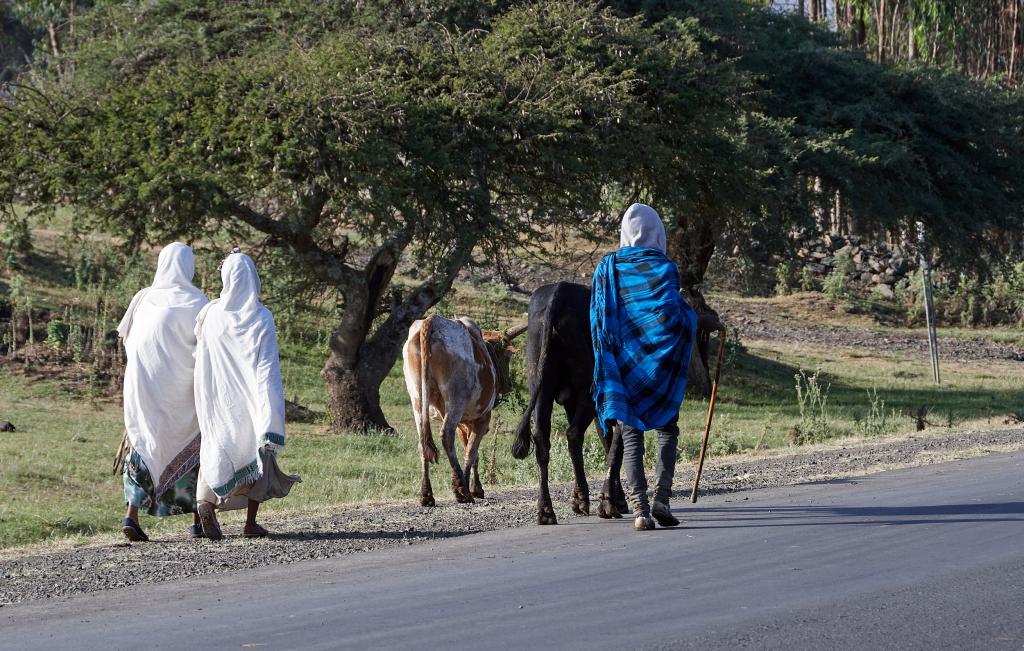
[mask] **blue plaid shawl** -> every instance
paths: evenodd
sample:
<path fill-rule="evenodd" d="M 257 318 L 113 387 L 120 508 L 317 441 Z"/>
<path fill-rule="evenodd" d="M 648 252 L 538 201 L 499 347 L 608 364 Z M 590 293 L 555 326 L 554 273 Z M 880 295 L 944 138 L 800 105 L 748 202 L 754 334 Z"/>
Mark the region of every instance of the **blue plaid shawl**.
<path fill-rule="evenodd" d="M 613 419 L 644 431 L 664 426 L 676 418 L 684 395 L 690 358 L 696 335 L 697 316 L 680 294 L 677 267 L 659 250 L 647 248 L 624 247 L 602 259 L 594 273 L 591 306 L 591 331 L 595 355 L 594 383 L 598 422 L 603 426 Z"/>

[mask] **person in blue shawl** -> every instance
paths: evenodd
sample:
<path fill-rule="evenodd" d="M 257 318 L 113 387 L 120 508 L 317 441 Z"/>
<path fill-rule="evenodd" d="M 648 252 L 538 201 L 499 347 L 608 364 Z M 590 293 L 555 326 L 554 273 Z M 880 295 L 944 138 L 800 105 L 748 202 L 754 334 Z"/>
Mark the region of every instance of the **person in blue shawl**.
<path fill-rule="evenodd" d="M 654 520 L 666 528 L 680 524 L 668 507 L 677 454 L 679 411 L 684 394 L 691 354 L 696 338 L 698 317 L 680 293 L 678 268 L 667 258 L 665 228 L 658 213 L 648 205 L 632 204 L 622 218 L 619 250 L 604 257 L 594 272 L 590 313 L 592 337 L 595 355 L 594 395 L 599 421 L 605 433 L 618 426 L 622 435 L 626 496 L 636 516 L 636 530 L 655 529 Z M 657 432 L 658 457 L 653 509 L 649 502 L 643 461 L 645 431 Z M 711 314 L 700 316 L 702 328 L 717 328 L 717 317 Z"/>

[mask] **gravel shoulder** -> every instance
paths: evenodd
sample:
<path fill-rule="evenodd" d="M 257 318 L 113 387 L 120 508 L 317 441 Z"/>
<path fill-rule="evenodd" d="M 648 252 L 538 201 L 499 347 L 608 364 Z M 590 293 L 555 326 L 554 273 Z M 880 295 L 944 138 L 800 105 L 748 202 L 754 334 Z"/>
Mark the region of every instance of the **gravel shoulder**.
<path fill-rule="evenodd" d="M 189 577 L 247 570 L 252 568 L 333 557 L 513 527 L 535 526 L 536 505 L 533 487 L 494 492 L 488 498 L 471 505 L 458 505 L 445 494 L 434 509 L 424 508 L 413 502 L 345 506 L 326 513 L 280 516 L 268 512 L 265 523 L 275 534 L 264 540 L 251 540 L 240 537 L 241 519 L 235 515 L 224 518 L 226 539 L 219 543 L 187 539 L 184 534 L 163 537 L 146 544 L 129 544 L 112 536 L 97 537 L 81 547 L 40 546 L 0 551 L 0 606 Z M 894 468 L 921 465 L 1024 448 L 1024 427 L 983 431 L 928 430 L 909 437 L 886 439 L 844 439 L 820 446 L 710 459 L 702 478 L 702 492 L 743 494 L 747 490 L 815 481 L 836 480 Z M 683 464 L 676 478 L 675 507 L 684 517 L 692 478 L 692 464 Z M 564 522 L 577 517 L 568 509 L 569 485 L 551 486 L 559 520 Z M 591 487 L 596 494 L 600 484 L 592 478 Z M 181 518 L 183 529 L 189 519 Z"/>

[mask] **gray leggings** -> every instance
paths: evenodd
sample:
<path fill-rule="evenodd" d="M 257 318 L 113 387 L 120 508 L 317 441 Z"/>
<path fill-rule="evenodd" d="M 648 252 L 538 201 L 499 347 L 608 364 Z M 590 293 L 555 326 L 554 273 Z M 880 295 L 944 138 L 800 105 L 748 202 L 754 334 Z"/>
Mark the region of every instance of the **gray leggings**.
<path fill-rule="evenodd" d="M 644 432 L 620 422 L 623 445 L 623 465 L 626 497 L 635 514 L 647 516 L 651 513 L 647 492 L 648 488 L 644 466 Z M 658 457 L 655 473 L 654 500 L 668 505 L 676 461 L 679 429 L 676 416 L 667 424 L 656 430 Z"/>

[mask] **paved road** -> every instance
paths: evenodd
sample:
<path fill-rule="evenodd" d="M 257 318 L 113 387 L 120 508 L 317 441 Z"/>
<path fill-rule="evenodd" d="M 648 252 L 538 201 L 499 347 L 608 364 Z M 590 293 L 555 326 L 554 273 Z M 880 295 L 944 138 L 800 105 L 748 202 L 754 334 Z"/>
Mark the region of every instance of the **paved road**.
<path fill-rule="evenodd" d="M 1024 452 L 881 474 L 865 478 L 720 496 L 677 508 L 686 521 L 680 529 L 633 533 L 629 521 L 578 520 L 569 524 L 492 532 L 394 550 L 93 594 L 60 601 L 31 603 L 0 609 L 0 649 L 183 648 L 455 648 L 464 649 L 781 648 L 1022 649 L 1024 639 Z"/>

